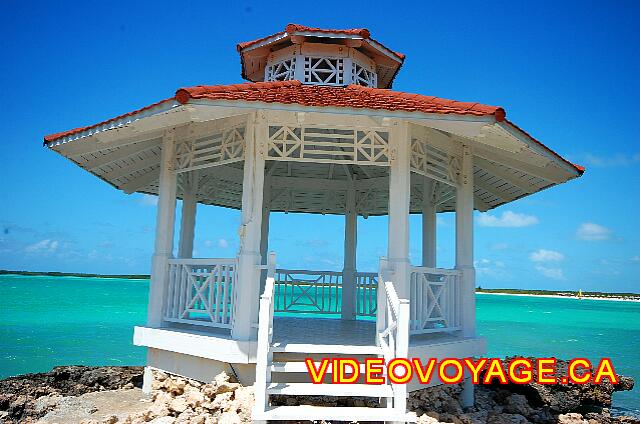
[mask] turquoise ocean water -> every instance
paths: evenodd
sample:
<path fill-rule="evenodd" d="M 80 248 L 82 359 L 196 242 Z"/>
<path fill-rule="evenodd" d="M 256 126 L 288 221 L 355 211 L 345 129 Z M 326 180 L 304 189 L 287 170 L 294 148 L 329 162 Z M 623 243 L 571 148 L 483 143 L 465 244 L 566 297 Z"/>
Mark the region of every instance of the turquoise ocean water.
<path fill-rule="evenodd" d="M 140 280 L 64 277 L 29 277 L 0 275 L 0 377 L 32 372 L 47 371 L 56 365 L 71 364 L 102 365 L 131 365 L 144 363 L 144 350 L 132 345 L 133 326 L 145 324 L 148 281 Z M 591 358 L 610 357 L 618 373 L 633 376 L 640 385 L 640 303 L 479 294 L 477 298 L 478 316 L 478 333 L 487 338 L 490 356 L 522 355 Z M 640 387 L 630 392 L 617 393 L 614 398 L 615 411 L 640 415 Z"/>

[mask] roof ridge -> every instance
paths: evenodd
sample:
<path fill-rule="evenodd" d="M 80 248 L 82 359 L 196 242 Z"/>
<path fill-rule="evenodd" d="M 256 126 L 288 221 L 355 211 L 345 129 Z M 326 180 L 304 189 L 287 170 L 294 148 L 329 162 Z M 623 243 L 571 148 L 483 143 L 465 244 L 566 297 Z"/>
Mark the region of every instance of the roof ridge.
<path fill-rule="evenodd" d="M 310 27 L 303 25 L 299 24 L 289 23 L 285 28 L 285 32 L 290 34 L 290 33 L 298 31 L 298 32 L 302 32 L 306 31 L 311 32 L 334 33 L 338 33 L 352 35 L 357 35 L 362 37 L 366 39 L 370 39 L 370 31 L 366 28 L 337 29 L 329 29 Z"/>
<path fill-rule="evenodd" d="M 179 102 L 183 104 L 188 102 L 190 98 L 212 93 L 221 93 L 247 91 L 254 91 L 267 89 L 303 85 L 299 80 L 287 80 L 285 81 L 255 82 L 249 82 L 234 84 L 230 84 L 226 85 L 222 84 L 216 85 L 201 85 L 190 87 L 179 88 L 175 94 L 175 99 Z"/>

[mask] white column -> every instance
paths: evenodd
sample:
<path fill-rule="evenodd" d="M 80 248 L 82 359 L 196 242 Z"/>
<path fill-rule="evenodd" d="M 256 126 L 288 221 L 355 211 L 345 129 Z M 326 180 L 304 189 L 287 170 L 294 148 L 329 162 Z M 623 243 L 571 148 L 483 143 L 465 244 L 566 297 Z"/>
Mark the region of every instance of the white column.
<path fill-rule="evenodd" d="M 186 179 L 183 190 L 182 208 L 179 245 L 178 258 L 191 258 L 193 255 L 197 202 L 197 188 L 198 180 L 197 171 L 192 171 L 185 175 Z"/>
<path fill-rule="evenodd" d="M 410 294 L 409 229 L 410 185 L 410 137 L 408 123 L 398 120 L 394 120 L 390 128 L 390 142 L 391 158 L 389 184 L 389 193 L 388 262 L 391 277 L 394 283 L 399 297 L 408 299 Z"/>
<path fill-rule="evenodd" d="M 345 226 L 344 249 L 344 262 L 342 282 L 342 300 L 341 319 L 352 320 L 356 318 L 356 280 L 355 276 L 356 270 L 357 227 L 356 196 L 355 188 L 352 186 L 346 192 Z"/>
<path fill-rule="evenodd" d="M 426 267 L 436 268 L 436 230 L 436 206 L 433 197 L 433 192 L 435 184 L 434 180 L 424 177 L 422 207 L 422 265 Z"/>
<path fill-rule="evenodd" d="M 173 171 L 175 155 L 175 130 L 167 132 L 163 138 L 160 162 L 159 189 L 157 211 L 155 245 L 152 259 L 151 280 L 149 294 L 147 326 L 152 327 L 160 327 L 162 323 L 163 303 L 168 281 L 168 260 L 172 257 L 174 234 L 177 178 Z"/>
<path fill-rule="evenodd" d="M 238 282 L 236 288 L 232 334 L 233 339 L 240 340 L 251 340 L 257 337 L 256 329 L 251 325 L 258 322 L 258 310 L 260 279 L 260 252 L 262 224 L 262 208 L 265 162 L 260 146 L 267 138 L 267 128 L 265 118 L 252 113 L 248 116 L 245 134 L 245 151 L 242 199 L 242 208 L 240 234 L 240 251 L 238 257 Z"/>
<path fill-rule="evenodd" d="M 473 156 L 471 149 L 468 145 L 463 145 L 459 184 L 456 193 L 456 268 L 462 272 L 461 287 L 461 306 L 462 336 L 467 337 L 475 337 L 476 333 L 475 273 L 473 261 L 473 221 L 474 199 Z M 465 379 L 462 397 L 463 406 L 471 406 L 474 402 L 474 388 L 469 379 Z"/>
<path fill-rule="evenodd" d="M 262 222 L 261 227 L 260 252 L 262 265 L 267 265 L 268 261 L 268 244 L 270 220 L 271 194 L 271 182 L 269 177 L 265 176 L 263 192 Z M 259 294 L 263 293 L 268 270 L 264 269 L 260 274 L 260 285 Z"/>
<path fill-rule="evenodd" d="M 261 228 L 260 251 L 262 262 L 262 264 L 267 264 L 268 248 L 269 223 L 271 203 L 271 181 L 269 177 L 265 177 L 263 189 L 263 196 L 262 217 Z"/>

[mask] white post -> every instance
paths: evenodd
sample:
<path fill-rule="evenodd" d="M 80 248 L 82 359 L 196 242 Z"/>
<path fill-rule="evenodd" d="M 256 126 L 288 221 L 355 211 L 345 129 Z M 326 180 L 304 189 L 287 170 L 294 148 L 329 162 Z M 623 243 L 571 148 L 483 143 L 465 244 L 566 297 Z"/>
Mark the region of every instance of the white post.
<path fill-rule="evenodd" d="M 433 192 L 435 184 L 434 180 L 425 177 L 423 185 L 422 218 L 422 266 L 435 268 L 436 266 L 436 207 L 433 197 Z"/>
<path fill-rule="evenodd" d="M 260 251 L 262 265 L 268 265 L 268 243 L 270 219 L 271 195 L 271 182 L 269 177 L 265 176 L 263 191 L 263 196 L 262 219 L 261 228 Z M 267 274 L 267 270 L 262 270 L 260 277 L 260 285 L 259 294 L 263 293 Z"/>
<path fill-rule="evenodd" d="M 347 320 L 354 320 L 356 317 L 356 263 L 357 229 L 356 194 L 354 186 L 347 188 L 346 197 L 345 222 L 344 255 L 344 263 L 342 279 L 342 299 L 341 318 Z"/>
<path fill-rule="evenodd" d="M 390 142 L 391 158 L 389 184 L 389 202 L 388 247 L 388 263 L 390 270 L 390 274 L 400 299 L 408 299 L 410 294 L 409 226 L 410 188 L 410 136 L 408 122 L 394 120 L 390 128 Z"/>
<path fill-rule="evenodd" d="M 245 135 L 245 141 L 242 201 L 242 214 L 240 231 L 240 251 L 238 257 L 238 283 L 236 288 L 234 310 L 234 321 L 232 329 L 232 337 L 236 340 L 251 340 L 257 338 L 257 332 L 253 325 L 258 322 L 258 311 L 260 280 L 260 242 L 262 226 L 262 208 L 265 162 L 261 147 L 267 137 L 266 119 L 251 112 L 247 120 Z"/>
<path fill-rule="evenodd" d="M 166 133 L 163 139 L 160 162 L 159 189 L 157 211 L 155 245 L 152 259 L 151 280 L 149 294 L 147 326 L 152 327 L 161 327 L 163 320 L 163 304 L 169 276 L 168 271 L 168 261 L 172 256 L 173 249 L 177 179 L 173 171 L 175 156 L 175 143 L 176 135 L 174 129 Z"/>
<path fill-rule="evenodd" d="M 473 156 L 470 146 L 463 144 L 460 177 L 456 193 L 456 268 L 462 272 L 461 285 L 461 309 L 462 333 L 463 337 L 475 337 L 476 333 L 475 275 L 473 260 L 473 221 L 474 199 Z M 471 406 L 474 402 L 474 388 L 469 379 L 465 381 L 462 397 L 463 406 Z"/>
<path fill-rule="evenodd" d="M 193 255 L 193 250 L 196 218 L 198 181 L 197 171 L 192 171 L 187 174 L 183 174 L 186 178 L 183 190 L 182 209 L 178 258 L 191 258 Z"/>

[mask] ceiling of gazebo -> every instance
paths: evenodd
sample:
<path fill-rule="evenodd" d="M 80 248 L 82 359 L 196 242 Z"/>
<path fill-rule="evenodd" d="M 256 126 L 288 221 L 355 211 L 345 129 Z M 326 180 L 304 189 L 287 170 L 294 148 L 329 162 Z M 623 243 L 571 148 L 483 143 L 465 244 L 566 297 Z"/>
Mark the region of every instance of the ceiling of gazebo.
<path fill-rule="evenodd" d="M 175 131 L 178 155 L 178 197 L 182 197 L 181 181 L 186 172 L 196 172 L 199 183 L 197 196 L 199 203 L 235 208 L 241 208 L 243 170 L 242 141 L 248 114 L 258 111 L 266 116 L 270 136 L 266 153 L 266 179 L 271 189 L 269 195 L 272 211 L 343 214 L 346 189 L 355 188 L 358 213 L 365 216 L 387 214 L 388 180 L 387 152 L 365 160 L 360 157 L 368 148 L 337 156 L 318 155 L 313 149 L 307 151 L 315 156 L 290 158 L 277 149 L 292 140 L 281 141 L 282 137 L 307 139 L 322 145 L 354 141 L 357 147 L 369 129 L 384 144 L 389 119 L 401 119 L 410 123 L 412 157 L 411 212 L 422 211 L 425 175 L 437 181 L 432 192 L 428 194 L 440 212 L 455 210 L 455 172 L 461 141 L 471 145 L 474 155 L 475 208 L 484 211 L 579 176 L 582 171 L 545 147 L 509 122 L 491 115 L 497 109 L 474 104 L 434 100 L 444 111 L 437 112 L 405 111 L 399 116 L 397 101 L 393 106 L 395 112 L 368 109 L 365 113 L 349 108 L 337 113 L 335 108 L 325 109 L 299 105 L 283 110 L 280 96 L 274 104 L 216 98 L 176 102 L 171 99 L 97 125 L 57 134 L 45 138 L 45 143 L 54 150 L 122 191 L 157 194 L 162 137 L 169 129 Z M 227 153 L 216 153 L 215 162 L 206 152 L 221 150 Z M 414 96 L 405 100 L 411 102 L 427 100 Z"/>

